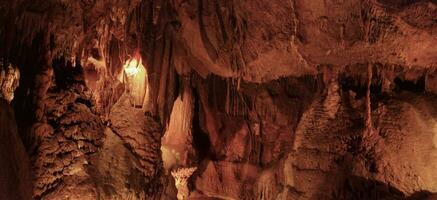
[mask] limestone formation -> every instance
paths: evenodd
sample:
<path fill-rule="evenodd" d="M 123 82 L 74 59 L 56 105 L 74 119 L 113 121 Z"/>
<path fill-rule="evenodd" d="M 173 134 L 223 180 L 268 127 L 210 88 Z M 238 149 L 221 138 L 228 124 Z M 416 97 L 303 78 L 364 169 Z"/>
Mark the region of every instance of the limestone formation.
<path fill-rule="evenodd" d="M 187 200 L 189 196 L 188 180 L 195 171 L 196 171 L 197 167 L 192 167 L 190 168 L 180 168 L 171 172 L 171 174 L 175 180 L 175 185 L 178 191 L 177 198 L 179 200 Z"/>
<path fill-rule="evenodd" d="M 0 0 L 0 97 L 1 101 L 0 142 L 0 200 L 8 200 L 15 195 L 17 199 L 134 199 L 158 200 L 191 199 L 275 200 L 280 199 L 434 199 L 437 192 L 437 19 L 437 0 L 25 0 Z"/>

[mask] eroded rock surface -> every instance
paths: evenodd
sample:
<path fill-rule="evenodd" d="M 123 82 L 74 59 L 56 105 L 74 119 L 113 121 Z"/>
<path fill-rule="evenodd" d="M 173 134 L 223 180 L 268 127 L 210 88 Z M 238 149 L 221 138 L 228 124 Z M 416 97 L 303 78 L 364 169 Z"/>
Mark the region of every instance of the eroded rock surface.
<path fill-rule="evenodd" d="M 143 109 L 136 108 L 131 105 L 128 94 L 124 94 L 111 110 L 110 117 L 112 130 L 120 137 L 124 144 L 137 159 L 138 165 L 132 166 L 142 174 L 143 184 L 142 184 L 146 199 L 151 199 L 159 196 L 161 187 L 161 177 L 163 170 L 160 147 L 162 132 L 161 125 L 153 118 L 145 114 Z"/>
<path fill-rule="evenodd" d="M 62 89 L 54 86 L 49 89 L 45 103 L 45 115 L 46 123 L 35 123 L 33 128 L 36 139 L 36 146 L 33 164 L 35 183 L 34 198 L 55 199 L 76 199 L 80 198 L 91 199 L 97 199 L 98 194 L 87 168 L 93 165 L 90 161 L 90 155 L 95 154 L 102 145 L 104 138 L 105 125 L 98 115 L 94 112 L 91 94 L 86 88 L 82 82 L 70 83 L 66 89 Z"/>
<path fill-rule="evenodd" d="M 106 136 L 103 144 L 99 152 L 91 157 L 91 160 L 93 167 L 89 169 L 91 173 L 92 179 L 97 188 L 98 194 L 98 199 L 118 200 L 119 199 L 150 199 L 150 196 L 147 196 L 148 188 L 147 179 L 145 179 L 139 160 L 124 143 L 123 140 L 108 128 L 104 131 Z"/>

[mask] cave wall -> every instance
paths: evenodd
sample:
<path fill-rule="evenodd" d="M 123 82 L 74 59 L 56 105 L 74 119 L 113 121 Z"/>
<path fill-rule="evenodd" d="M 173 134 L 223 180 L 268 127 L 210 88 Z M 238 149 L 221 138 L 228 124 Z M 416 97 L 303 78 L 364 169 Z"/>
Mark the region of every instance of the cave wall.
<path fill-rule="evenodd" d="M 198 85 L 216 85 L 206 90 L 208 100 L 203 100 L 207 107 L 202 107 L 199 112 L 200 133 L 207 133 L 211 145 L 207 147 L 195 146 L 199 152 L 207 151 L 208 155 L 200 159 L 197 174 L 193 179 L 193 198 L 205 196 L 223 199 L 383 199 L 425 198 L 436 190 L 435 185 L 434 162 L 436 154 L 434 141 L 435 135 L 435 94 L 425 90 L 425 84 L 418 78 L 407 84 L 399 79 L 407 74 L 400 68 L 377 65 L 371 67 L 373 76 L 370 83 L 366 83 L 368 64 L 350 66 L 338 72 L 334 67 L 324 66 L 320 68 L 321 72 L 316 76 L 309 76 L 297 78 L 289 77 L 261 84 L 240 83 L 240 89 L 230 81 L 211 78 Z M 390 81 L 394 84 L 384 90 L 382 77 L 390 79 L 382 74 L 394 73 Z M 370 135 L 367 111 L 370 100 Z M 215 138 L 212 130 L 221 130 Z M 213 113 L 211 117 L 207 117 L 208 113 Z M 417 84 L 413 88 L 409 84 Z M 416 77 L 424 76 L 419 73 Z M 222 96 L 216 94 L 227 94 Z"/>
<path fill-rule="evenodd" d="M 16 199 L 20 200 L 31 199 L 32 189 L 32 185 L 29 156 L 27 155 L 26 150 L 19 136 L 17 129 L 17 124 L 15 120 L 15 115 L 13 109 L 6 100 L 0 98 L 0 142 L 2 150 L 0 152 L 0 162 L 1 166 L 0 171 L 0 199 Z"/>

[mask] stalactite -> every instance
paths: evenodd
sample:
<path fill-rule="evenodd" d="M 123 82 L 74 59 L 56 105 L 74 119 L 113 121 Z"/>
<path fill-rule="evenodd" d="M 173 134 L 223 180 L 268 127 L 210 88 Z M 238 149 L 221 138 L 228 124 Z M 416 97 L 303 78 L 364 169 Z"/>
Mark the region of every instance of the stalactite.
<path fill-rule="evenodd" d="M 249 143 L 248 162 L 252 164 L 259 164 L 261 160 L 261 145 L 262 147 L 261 140 L 262 142 L 261 135 L 261 130 L 262 128 L 260 122 L 254 122 L 252 126 L 250 123 L 246 123 L 249 129 Z M 259 115 L 257 115 L 258 119 L 259 120 L 260 120 Z"/>
<path fill-rule="evenodd" d="M 371 112 L 371 87 L 373 72 L 373 66 L 370 62 L 367 66 L 367 76 L 366 95 L 366 118 L 365 116 L 366 123 L 365 121 L 366 127 L 366 132 L 365 136 L 372 136 L 373 134 L 373 129 Z"/>
<path fill-rule="evenodd" d="M 327 92 L 325 101 L 323 103 L 324 109 L 327 113 L 331 119 L 335 119 L 336 115 L 339 110 L 341 101 L 341 98 L 339 93 L 340 89 L 338 82 L 338 72 L 332 69 L 332 67 L 328 66 L 323 66 L 323 71 L 324 81 L 327 86 Z"/>
<path fill-rule="evenodd" d="M 228 114 L 229 115 L 231 111 L 230 112 L 231 104 L 231 85 L 229 79 L 227 79 L 226 82 L 227 87 L 226 90 L 226 99 L 225 108 L 226 114 Z"/>
<path fill-rule="evenodd" d="M 245 69 L 247 69 L 246 62 L 244 55 L 242 50 L 246 35 L 246 31 L 247 27 L 246 23 L 236 7 L 237 2 L 229 1 L 223 4 L 228 8 L 230 12 L 226 13 L 228 15 L 224 15 L 217 11 L 217 17 L 221 25 L 221 30 L 226 34 L 223 40 L 223 46 L 225 46 L 226 50 L 230 52 L 231 69 L 236 75 L 236 76 L 240 77 Z M 229 30 L 227 30 L 226 27 L 233 27 Z M 217 6 L 220 4 L 217 0 Z"/>
<path fill-rule="evenodd" d="M 19 43 L 25 46 L 25 44 L 31 44 L 34 39 L 37 35 L 39 33 L 48 27 L 49 24 L 47 14 L 43 14 L 35 13 L 28 11 L 24 11 L 19 17 L 16 22 L 18 30 L 20 30 L 21 36 Z"/>
<path fill-rule="evenodd" d="M 230 116 L 236 116 L 247 117 L 248 111 L 248 106 L 246 102 L 245 101 L 244 97 L 240 91 L 241 83 L 241 79 L 228 78 L 227 80 L 226 78 L 226 96 L 225 109 L 226 113 Z"/>
<path fill-rule="evenodd" d="M 197 161 L 197 153 L 194 147 L 192 129 L 193 125 L 194 107 L 194 100 L 193 93 L 190 86 L 190 78 L 185 78 L 182 83 L 182 89 L 181 93 L 178 97 L 174 103 L 173 109 L 170 115 L 170 119 L 168 127 L 163 137 L 161 144 L 162 144 L 162 148 L 169 152 L 173 153 L 173 157 L 177 159 L 176 163 L 169 163 L 174 161 L 169 158 L 163 157 L 166 166 L 174 167 L 179 166 L 185 166 L 193 164 Z"/>
<path fill-rule="evenodd" d="M 218 59 L 219 57 L 217 49 L 215 48 L 208 35 L 208 32 L 207 32 L 204 20 L 204 15 L 205 9 L 203 5 L 204 4 L 204 0 L 198 0 L 198 16 L 199 20 L 198 20 L 200 31 L 201 40 L 209 58 L 215 63 Z"/>
<path fill-rule="evenodd" d="M 159 83 L 159 90 L 157 98 L 157 102 L 159 111 L 159 115 L 161 119 L 162 123 L 166 123 L 166 114 L 167 114 L 165 109 L 166 105 L 166 100 L 168 92 L 169 75 L 171 72 L 169 71 L 173 68 L 172 61 L 173 57 L 172 56 L 173 50 L 171 41 L 166 41 L 166 47 L 168 44 L 168 48 L 166 48 L 163 55 L 162 54 L 163 60 L 163 62 L 161 68 L 162 70 L 160 74 Z"/>
<path fill-rule="evenodd" d="M 35 81 L 33 90 L 34 94 L 33 98 L 33 102 L 35 106 L 35 119 L 36 123 L 45 123 L 44 115 L 45 109 L 45 102 L 46 94 L 52 82 L 53 71 L 52 64 L 52 56 L 51 52 L 49 48 L 50 37 L 48 33 L 42 43 L 43 47 L 43 51 L 39 61 L 41 65 L 38 73 L 35 78 Z M 34 135 L 35 137 L 39 137 L 38 135 Z"/>
<path fill-rule="evenodd" d="M 219 137 L 219 122 L 214 111 L 218 110 L 217 109 L 216 106 L 211 106 L 209 102 L 209 100 L 210 96 L 209 96 L 205 85 L 205 81 L 198 77 L 196 80 L 196 85 L 197 91 L 199 95 L 202 108 L 203 112 L 204 110 L 206 128 L 211 142 L 211 146 L 214 147 L 217 145 Z M 227 99 L 224 101 L 228 101 Z M 224 112 L 226 113 L 226 109 Z"/>
<path fill-rule="evenodd" d="M 233 114 L 236 116 L 239 116 L 240 112 L 240 96 L 236 86 L 235 80 L 233 80 L 233 98 L 234 96 L 233 102 L 234 106 L 234 110 Z"/>

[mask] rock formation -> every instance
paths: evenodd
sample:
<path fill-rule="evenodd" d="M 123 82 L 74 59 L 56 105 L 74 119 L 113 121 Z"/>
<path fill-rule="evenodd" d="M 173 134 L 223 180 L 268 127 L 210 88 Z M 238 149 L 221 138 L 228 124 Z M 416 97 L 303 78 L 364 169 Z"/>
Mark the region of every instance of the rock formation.
<path fill-rule="evenodd" d="M 175 185 L 178 191 L 177 198 L 179 200 L 181 200 L 188 199 L 189 195 L 188 180 L 197 168 L 195 167 L 191 167 L 193 168 L 182 168 L 175 170 L 171 172 L 172 175 L 175 180 Z"/>
<path fill-rule="evenodd" d="M 0 98 L 0 145 L 1 143 L 0 160 L 1 165 L 0 172 L 0 199 L 13 199 L 22 200 L 31 199 L 32 193 L 32 186 L 29 157 L 26 153 L 25 148 L 17 132 L 17 127 L 13 110 L 6 100 Z"/>
<path fill-rule="evenodd" d="M 0 142 L 0 200 L 19 199 L 231 199 L 237 200 L 312 199 L 434 199 L 437 192 L 437 27 L 437 0 L 128 0 L 0 0 Z M 135 85 L 126 79 L 135 77 Z"/>

